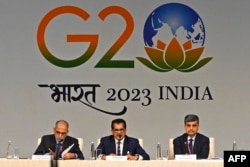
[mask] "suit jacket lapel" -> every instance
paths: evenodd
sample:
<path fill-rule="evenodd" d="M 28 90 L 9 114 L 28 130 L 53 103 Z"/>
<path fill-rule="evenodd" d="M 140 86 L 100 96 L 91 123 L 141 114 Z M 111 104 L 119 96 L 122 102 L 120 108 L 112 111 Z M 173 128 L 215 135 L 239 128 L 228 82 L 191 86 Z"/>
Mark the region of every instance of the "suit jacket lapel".
<path fill-rule="evenodd" d="M 187 142 L 188 138 L 187 140 L 188 136 L 186 133 L 184 134 L 182 140 L 183 138 L 183 145 L 182 143 L 183 148 L 182 148 L 185 154 L 188 153 L 188 140 Z"/>
<path fill-rule="evenodd" d="M 193 147 L 193 153 L 195 154 L 200 142 L 200 137 L 199 133 L 197 133 L 195 139 L 195 141 Z"/>
<path fill-rule="evenodd" d="M 114 136 L 111 136 L 110 143 L 110 153 L 115 153 L 116 155 L 116 145 L 115 141 Z"/>
<path fill-rule="evenodd" d="M 63 151 L 67 148 L 68 144 L 69 146 L 68 142 L 69 142 L 67 137 L 66 137 L 63 142 L 62 152 Z"/>
<path fill-rule="evenodd" d="M 128 146 L 128 140 L 127 136 L 125 136 L 123 144 L 123 150 L 122 155 L 127 155 L 127 151 L 129 151 Z"/>
<path fill-rule="evenodd" d="M 49 146 L 49 148 L 55 151 L 56 149 L 56 144 L 57 146 L 56 140 L 54 135 L 51 135 L 51 139 L 50 137 L 49 141 L 50 139 L 49 144 L 50 145 L 52 146 Z"/>

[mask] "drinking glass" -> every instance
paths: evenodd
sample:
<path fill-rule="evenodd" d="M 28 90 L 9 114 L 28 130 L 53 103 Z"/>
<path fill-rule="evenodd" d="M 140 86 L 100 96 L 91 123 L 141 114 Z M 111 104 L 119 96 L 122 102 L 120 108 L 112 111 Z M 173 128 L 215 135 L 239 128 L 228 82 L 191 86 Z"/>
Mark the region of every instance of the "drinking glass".
<path fill-rule="evenodd" d="M 96 160 L 101 160 L 102 149 L 96 149 Z"/>
<path fill-rule="evenodd" d="M 162 152 L 162 160 L 168 160 L 168 150 L 167 149 L 163 149 Z"/>
<path fill-rule="evenodd" d="M 14 149 L 13 156 L 14 159 L 19 159 L 19 155 L 20 153 L 19 148 L 15 147 Z"/>

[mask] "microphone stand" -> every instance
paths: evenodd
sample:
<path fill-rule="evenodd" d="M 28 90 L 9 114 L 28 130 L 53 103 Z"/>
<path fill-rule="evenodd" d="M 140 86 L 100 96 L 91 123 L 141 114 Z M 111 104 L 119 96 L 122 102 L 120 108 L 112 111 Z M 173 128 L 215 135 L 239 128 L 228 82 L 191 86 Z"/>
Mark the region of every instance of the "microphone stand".
<path fill-rule="evenodd" d="M 55 160 L 51 159 L 50 163 L 50 167 L 58 167 L 58 160 L 57 159 Z"/>

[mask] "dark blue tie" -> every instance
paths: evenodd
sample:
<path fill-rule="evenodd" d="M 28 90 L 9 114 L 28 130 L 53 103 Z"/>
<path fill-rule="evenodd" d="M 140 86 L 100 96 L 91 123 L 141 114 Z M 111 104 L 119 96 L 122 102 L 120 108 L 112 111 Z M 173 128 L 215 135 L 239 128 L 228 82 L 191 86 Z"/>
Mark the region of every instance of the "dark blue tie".
<path fill-rule="evenodd" d="M 193 154 L 193 139 L 189 139 L 189 154 Z"/>
<path fill-rule="evenodd" d="M 62 143 L 60 142 L 58 142 L 56 148 L 56 159 L 57 159 L 61 158 L 62 148 Z"/>

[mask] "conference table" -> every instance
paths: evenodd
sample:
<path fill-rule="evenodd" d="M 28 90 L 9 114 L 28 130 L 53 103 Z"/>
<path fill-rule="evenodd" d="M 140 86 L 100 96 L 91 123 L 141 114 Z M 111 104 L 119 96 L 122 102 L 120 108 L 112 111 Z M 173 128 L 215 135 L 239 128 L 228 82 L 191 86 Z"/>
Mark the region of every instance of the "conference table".
<path fill-rule="evenodd" d="M 219 159 L 220 160 L 160 160 L 138 161 L 114 161 L 92 160 L 61 160 L 57 161 L 57 166 L 60 167 L 119 167 L 171 167 L 223 167 L 224 165 L 223 160 Z M 0 167 L 52 167 L 51 165 L 51 161 L 47 160 L 42 160 L 20 159 L 0 159 Z"/>

